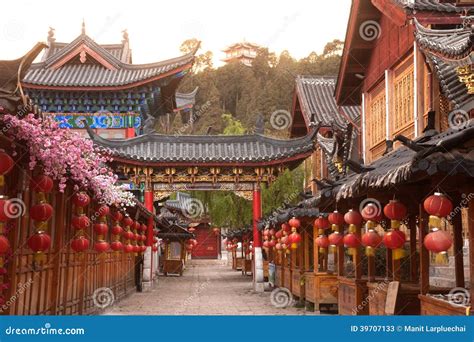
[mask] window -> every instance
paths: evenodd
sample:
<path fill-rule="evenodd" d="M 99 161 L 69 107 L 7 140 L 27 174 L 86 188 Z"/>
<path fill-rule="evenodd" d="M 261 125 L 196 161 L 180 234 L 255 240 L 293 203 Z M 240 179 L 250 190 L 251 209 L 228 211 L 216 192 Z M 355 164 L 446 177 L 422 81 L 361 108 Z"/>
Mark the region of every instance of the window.
<path fill-rule="evenodd" d="M 371 100 L 369 106 L 367 125 L 369 140 L 369 148 L 372 148 L 379 143 L 385 140 L 386 132 L 385 115 L 386 117 L 386 108 L 385 104 L 386 98 L 383 86 Z"/>
<path fill-rule="evenodd" d="M 412 63 L 411 65 L 403 70 L 399 75 L 395 76 L 393 84 L 393 131 L 397 132 L 403 129 L 409 124 L 413 122 L 414 112 L 414 71 Z"/>

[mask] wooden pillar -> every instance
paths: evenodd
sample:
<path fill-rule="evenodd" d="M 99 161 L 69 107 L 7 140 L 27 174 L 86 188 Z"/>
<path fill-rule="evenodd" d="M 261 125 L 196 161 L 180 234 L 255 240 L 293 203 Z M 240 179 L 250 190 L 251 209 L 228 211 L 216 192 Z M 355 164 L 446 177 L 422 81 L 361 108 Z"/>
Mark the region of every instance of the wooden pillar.
<path fill-rule="evenodd" d="M 344 263 L 345 261 L 344 246 L 343 244 L 339 246 L 337 246 L 337 272 L 338 276 L 344 276 Z M 340 226 L 338 228 L 339 233 L 342 235 L 343 235 L 343 228 L 344 227 Z"/>
<path fill-rule="evenodd" d="M 462 217 L 461 212 L 458 212 L 453 218 L 452 222 L 453 226 L 453 233 L 454 237 L 453 244 L 454 255 L 455 269 L 455 277 L 456 287 L 464 288 L 465 286 L 464 272 L 463 251 L 463 245 L 462 222 Z"/>
<path fill-rule="evenodd" d="M 305 230 L 303 234 L 303 244 L 304 260 L 303 264 L 302 271 L 306 272 L 307 271 L 310 269 L 310 260 L 311 256 L 309 254 L 309 240 L 310 236 L 308 232 Z"/>
<path fill-rule="evenodd" d="M 355 276 L 356 280 L 358 280 L 362 278 L 362 273 L 361 254 L 361 247 L 359 247 L 354 249 L 354 254 L 353 258 L 355 270 Z M 361 238 L 361 227 L 357 225 L 356 229 L 355 234 L 360 242 Z"/>
<path fill-rule="evenodd" d="M 316 239 L 318 235 L 318 230 L 317 228 L 313 228 L 313 255 L 314 269 L 314 273 L 318 273 L 320 268 L 319 247 L 316 244 Z"/>
<path fill-rule="evenodd" d="M 469 246 L 469 254 L 470 282 L 471 286 L 470 289 L 470 293 L 471 303 L 473 302 L 474 296 L 474 240 L 474 200 L 470 199 L 468 206 L 468 215 L 467 220 L 468 224 Z"/>
<path fill-rule="evenodd" d="M 50 290 L 50 296 L 51 300 L 50 309 L 50 315 L 58 315 L 58 300 L 60 283 L 60 269 L 64 239 L 63 238 L 64 232 L 66 232 L 65 217 L 66 208 L 65 207 L 66 202 L 64 193 L 58 192 L 54 195 L 56 195 L 56 211 L 54 225 L 55 233 L 55 237 L 54 246 L 56 251 L 55 256 L 53 261 L 52 272 L 52 282 Z M 67 251 L 68 246 L 64 247 Z"/>
<path fill-rule="evenodd" d="M 424 211 L 423 204 L 419 204 L 419 233 L 420 255 L 420 291 L 423 295 L 428 293 L 429 289 L 429 269 L 430 263 L 429 258 L 429 254 L 428 250 L 424 247 L 423 242 L 425 237 L 428 233 L 428 214 Z"/>
<path fill-rule="evenodd" d="M 410 274 L 409 278 L 411 282 L 416 282 L 418 279 L 418 267 L 416 251 L 417 236 L 416 225 L 416 216 L 410 216 L 409 218 L 408 225 L 410 237 Z"/>

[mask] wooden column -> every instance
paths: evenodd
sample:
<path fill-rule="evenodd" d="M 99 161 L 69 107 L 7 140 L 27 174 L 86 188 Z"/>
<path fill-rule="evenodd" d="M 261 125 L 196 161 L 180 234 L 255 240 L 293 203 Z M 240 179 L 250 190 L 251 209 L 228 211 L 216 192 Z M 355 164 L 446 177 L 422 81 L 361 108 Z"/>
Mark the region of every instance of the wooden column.
<path fill-rule="evenodd" d="M 54 224 L 55 233 L 55 237 L 54 246 L 56 251 L 54 261 L 53 259 L 52 282 L 50 292 L 51 303 L 50 306 L 50 315 L 58 315 L 58 305 L 60 281 L 60 268 L 62 255 L 62 251 L 64 242 L 63 236 L 66 231 L 65 218 L 65 214 L 66 210 L 65 205 L 65 194 L 60 192 L 56 193 L 56 212 Z M 68 246 L 66 245 L 65 249 L 67 250 Z"/>
<path fill-rule="evenodd" d="M 313 228 L 313 255 L 314 269 L 314 273 L 318 273 L 319 271 L 320 266 L 319 257 L 319 248 L 316 244 L 315 242 L 318 235 L 318 230 L 317 228 Z"/>
<path fill-rule="evenodd" d="M 310 269 L 310 260 L 311 256 L 309 254 L 309 240 L 310 236 L 308 232 L 305 230 L 303 234 L 303 243 L 304 261 L 302 271 L 306 272 L 307 271 Z"/>
<path fill-rule="evenodd" d="M 361 247 L 359 247 L 354 249 L 354 254 L 353 259 L 355 271 L 355 276 L 356 280 L 358 280 L 362 278 L 362 273 L 361 254 Z M 361 238 L 361 227 L 357 225 L 355 233 L 360 242 Z"/>
<path fill-rule="evenodd" d="M 416 228 L 416 217 L 414 216 L 410 216 L 409 218 L 408 225 L 410 237 L 410 277 L 409 275 L 410 281 L 414 282 L 418 280 L 418 266 L 416 254 L 417 233 Z"/>
<path fill-rule="evenodd" d="M 428 214 L 424 210 L 422 202 L 419 206 L 419 233 L 420 255 L 420 290 L 421 294 L 427 294 L 429 290 L 429 269 L 430 263 L 429 258 L 429 254 L 428 250 L 424 247 L 423 242 L 425 237 L 428 233 Z"/>
<path fill-rule="evenodd" d="M 462 216 L 460 210 L 453 218 L 452 222 L 453 226 L 453 233 L 454 237 L 453 244 L 454 257 L 455 269 L 455 275 L 456 287 L 460 287 L 464 288 L 465 286 L 464 272 L 463 251 L 463 245 L 462 222 Z"/>
<path fill-rule="evenodd" d="M 473 302 L 474 296 L 474 240 L 474 200 L 470 199 L 468 206 L 468 215 L 467 220 L 468 224 L 469 246 L 469 254 L 470 282 L 471 286 L 470 289 L 470 293 L 471 303 Z"/>
<path fill-rule="evenodd" d="M 343 244 L 339 246 L 337 246 L 337 257 L 338 255 L 337 262 L 337 275 L 340 276 L 344 276 L 344 265 L 345 257 L 344 250 L 344 246 Z M 339 229 L 338 230 L 341 235 L 343 235 L 343 227 L 341 226 L 337 228 Z"/>

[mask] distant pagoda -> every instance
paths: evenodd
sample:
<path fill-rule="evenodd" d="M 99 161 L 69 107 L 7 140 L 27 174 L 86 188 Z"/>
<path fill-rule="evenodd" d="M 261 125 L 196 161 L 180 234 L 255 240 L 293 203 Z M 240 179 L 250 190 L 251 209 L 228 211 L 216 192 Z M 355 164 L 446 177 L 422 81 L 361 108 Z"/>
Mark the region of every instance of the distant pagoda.
<path fill-rule="evenodd" d="M 251 66 L 254 59 L 256 58 L 258 50 L 260 47 L 259 45 L 247 42 L 239 42 L 241 43 L 236 43 L 229 46 L 222 50 L 226 55 L 222 60 L 227 63 L 233 61 L 239 61 L 245 65 Z"/>

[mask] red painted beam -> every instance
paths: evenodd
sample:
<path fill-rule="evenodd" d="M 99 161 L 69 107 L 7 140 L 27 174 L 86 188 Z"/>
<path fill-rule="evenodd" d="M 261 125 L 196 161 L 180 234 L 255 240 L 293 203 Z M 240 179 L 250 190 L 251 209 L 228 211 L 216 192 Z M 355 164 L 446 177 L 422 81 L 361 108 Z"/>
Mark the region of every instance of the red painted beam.
<path fill-rule="evenodd" d="M 253 247 L 261 247 L 261 241 L 260 232 L 258 231 L 257 224 L 258 222 L 261 218 L 262 214 L 261 191 L 259 187 L 254 190 L 253 195 Z"/>

